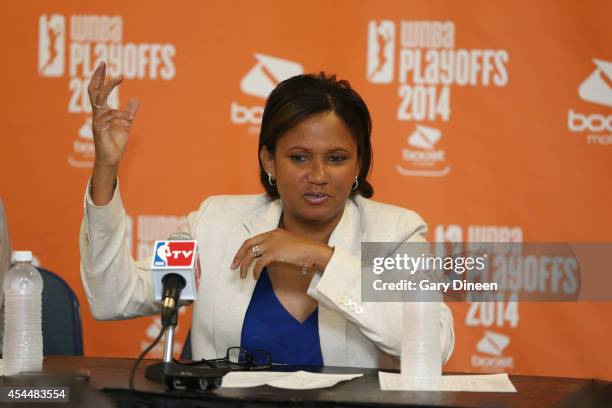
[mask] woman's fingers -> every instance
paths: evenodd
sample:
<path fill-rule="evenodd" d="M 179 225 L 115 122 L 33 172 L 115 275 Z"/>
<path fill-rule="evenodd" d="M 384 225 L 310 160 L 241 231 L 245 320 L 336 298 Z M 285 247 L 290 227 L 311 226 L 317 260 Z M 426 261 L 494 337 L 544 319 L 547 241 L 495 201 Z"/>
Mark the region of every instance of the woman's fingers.
<path fill-rule="evenodd" d="M 273 262 L 274 258 L 271 253 L 266 253 L 266 254 L 259 258 L 255 261 L 255 265 L 253 269 L 253 278 L 254 280 L 258 280 L 264 268 Z"/>
<path fill-rule="evenodd" d="M 255 257 L 254 254 L 245 254 L 240 260 L 240 265 L 239 263 L 240 269 L 240 278 L 243 279 L 247 276 L 249 266 Z"/>
<path fill-rule="evenodd" d="M 235 269 L 241 264 L 241 260 L 252 251 L 253 246 L 263 242 L 263 236 L 266 234 L 261 234 L 246 240 L 241 246 L 237 252 L 233 260 L 231 265 L 231 269 Z"/>
<path fill-rule="evenodd" d="M 132 98 L 128 104 L 126 110 L 129 113 L 134 117 L 135 117 L 140 105 L 140 101 L 136 98 Z"/>
<path fill-rule="evenodd" d="M 118 124 L 126 128 L 129 128 L 132 124 L 132 120 L 119 119 L 115 119 L 114 121 L 113 119 L 113 124 Z"/>
<path fill-rule="evenodd" d="M 111 110 L 105 110 L 99 115 L 94 119 L 95 125 L 105 125 L 106 123 L 116 121 L 126 126 L 130 126 L 132 121 L 136 118 L 130 113 L 125 111 Z"/>
<path fill-rule="evenodd" d="M 249 239 L 244 242 L 238 250 L 233 260 L 232 259 L 231 269 L 236 269 L 241 263 L 242 259 L 244 256 L 246 252 L 245 253 L 245 248 L 247 248 L 248 244 L 252 239 Z"/>
<path fill-rule="evenodd" d="M 99 94 L 100 89 L 104 83 L 105 73 L 106 66 L 104 62 L 101 62 L 96 69 L 93 74 L 88 87 L 88 92 L 92 106 L 92 109 L 96 103 L 96 99 L 98 92 Z"/>
<path fill-rule="evenodd" d="M 113 78 L 107 83 L 103 85 L 97 93 L 95 99 L 95 107 L 99 108 L 100 107 L 106 107 L 107 103 L 107 99 L 110 94 L 114 88 L 120 84 L 123 80 L 122 75 L 117 77 Z"/>
<path fill-rule="evenodd" d="M 248 271 L 252 262 L 256 260 L 261 259 L 266 253 L 266 248 L 261 244 L 256 244 L 258 251 L 253 251 L 252 248 L 241 258 L 240 265 L 240 277 L 243 278 L 247 277 Z"/>
<path fill-rule="evenodd" d="M 123 81 L 123 77 L 119 76 L 111 79 L 108 83 L 105 84 L 106 68 L 106 64 L 102 61 L 96 69 L 93 74 L 88 87 L 88 92 L 94 113 L 98 111 L 98 115 L 104 115 L 110 111 L 111 111 L 107 106 L 107 100 L 113 89 Z M 126 110 L 127 113 L 131 114 L 133 120 L 138 110 L 140 103 L 137 98 L 132 98 L 128 104 Z"/>
<path fill-rule="evenodd" d="M 116 119 L 122 119 L 130 121 L 133 121 L 135 118 L 133 114 L 127 111 L 111 110 L 109 112 L 109 116 Z"/>

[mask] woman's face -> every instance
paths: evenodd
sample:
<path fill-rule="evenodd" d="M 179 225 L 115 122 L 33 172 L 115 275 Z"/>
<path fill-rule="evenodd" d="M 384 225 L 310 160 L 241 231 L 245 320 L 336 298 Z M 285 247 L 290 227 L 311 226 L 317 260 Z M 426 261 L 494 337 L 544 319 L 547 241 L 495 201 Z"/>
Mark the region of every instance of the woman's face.
<path fill-rule="evenodd" d="M 284 204 L 284 209 L 289 215 L 308 222 L 327 222 L 341 216 L 347 198 L 349 197 L 354 179 L 358 172 L 358 161 L 357 144 L 350 131 L 343 121 L 332 112 L 328 112 L 307 118 L 291 129 L 279 138 L 274 156 L 269 153 L 266 148 L 262 149 L 262 161 L 266 170 L 271 173 L 276 182 L 278 191 Z"/>

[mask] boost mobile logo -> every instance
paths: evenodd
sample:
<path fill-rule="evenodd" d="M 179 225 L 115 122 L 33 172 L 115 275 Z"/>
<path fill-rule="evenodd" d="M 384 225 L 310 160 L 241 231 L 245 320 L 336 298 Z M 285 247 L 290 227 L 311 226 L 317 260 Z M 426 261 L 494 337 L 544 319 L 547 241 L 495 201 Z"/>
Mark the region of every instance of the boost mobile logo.
<path fill-rule="evenodd" d="M 578 91 L 579 95 L 583 100 L 612 107 L 612 63 L 601 60 L 595 59 L 593 61 L 597 67 L 585 81 L 580 86 Z"/>
<path fill-rule="evenodd" d="M 65 49 L 65 20 L 62 15 L 55 14 L 48 16 L 43 14 L 39 18 L 39 36 L 38 71 L 41 76 L 48 77 L 61 77 L 64 73 Z"/>
<path fill-rule="evenodd" d="M 407 148 L 403 149 L 403 159 L 404 165 L 398 164 L 396 168 L 401 175 L 410 176 L 421 176 L 438 177 L 445 176 L 450 170 L 450 166 L 446 165 L 441 168 L 440 164 L 444 165 L 445 161 L 445 154 L 444 150 L 435 150 L 434 147 L 441 137 L 441 132 L 437 129 L 420 125 L 417 125 L 416 129 L 413 133 L 409 135 L 407 141 L 409 145 L 416 148 L 416 150 Z"/>
<path fill-rule="evenodd" d="M 258 62 L 245 76 L 241 81 L 241 90 L 246 94 L 258 97 L 265 99 L 278 83 L 293 76 L 303 73 L 303 69 L 301 65 L 297 63 L 279 58 L 256 53 L 255 56 Z"/>
<path fill-rule="evenodd" d="M 597 68 L 579 85 L 578 94 L 582 100 L 593 103 L 609 107 L 612 107 L 612 63 L 598 59 L 592 59 Z M 572 132 L 577 133 L 585 131 L 592 132 L 587 135 L 586 141 L 590 144 L 594 144 L 607 145 L 612 144 L 612 134 L 601 134 L 607 132 L 612 132 L 612 115 L 605 116 L 601 113 L 585 114 L 570 109 L 568 112 L 568 129 Z"/>
<path fill-rule="evenodd" d="M 486 331 L 484 336 L 477 344 L 477 349 L 479 352 L 496 356 L 501 356 L 504 349 L 509 345 L 510 341 L 509 336 L 497 333 L 490 331 Z"/>
<path fill-rule="evenodd" d="M 510 342 L 510 336 L 487 330 L 481 340 L 477 343 L 476 348 L 478 352 L 489 355 L 487 357 L 474 354 L 472 357 L 471 362 L 473 367 L 481 367 L 485 369 L 503 369 L 513 367 L 513 357 L 503 357 L 502 353 L 509 344 Z"/>
<path fill-rule="evenodd" d="M 242 79 L 240 83 L 240 88 L 242 92 L 248 95 L 264 99 L 266 99 L 270 92 L 275 88 L 277 84 L 288 78 L 304 73 L 303 66 L 298 63 L 276 57 L 255 53 L 255 57 L 257 62 L 247 73 Z M 260 125 L 263 113 L 263 106 L 252 106 L 254 107 L 243 106 L 234 101 L 231 105 L 231 121 L 236 124 L 243 124 Z M 252 130 L 258 132 L 258 127 Z"/>

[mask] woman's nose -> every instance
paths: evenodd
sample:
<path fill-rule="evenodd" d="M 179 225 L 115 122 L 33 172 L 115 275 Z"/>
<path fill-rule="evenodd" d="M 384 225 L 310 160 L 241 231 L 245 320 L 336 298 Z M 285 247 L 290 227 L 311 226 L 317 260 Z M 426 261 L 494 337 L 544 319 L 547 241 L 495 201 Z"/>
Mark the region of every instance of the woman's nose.
<path fill-rule="evenodd" d="M 319 161 L 313 161 L 312 165 L 308 174 L 308 181 L 315 184 L 324 184 L 328 182 L 328 171 L 326 164 Z"/>

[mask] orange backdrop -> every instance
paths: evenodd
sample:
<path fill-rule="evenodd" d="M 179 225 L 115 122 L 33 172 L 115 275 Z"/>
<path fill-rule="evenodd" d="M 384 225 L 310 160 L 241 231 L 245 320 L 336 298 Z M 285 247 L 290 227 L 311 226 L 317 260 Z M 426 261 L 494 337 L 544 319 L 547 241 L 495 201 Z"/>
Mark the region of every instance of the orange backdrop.
<path fill-rule="evenodd" d="M 4 82 L 0 110 L 3 125 L 0 193 L 6 205 L 13 248 L 33 250 L 41 265 L 62 275 L 75 290 L 82 304 L 86 355 L 134 356 L 157 334 L 158 319 L 144 318 L 120 322 L 96 322 L 89 313 L 79 275 L 78 231 L 82 215 L 82 199 L 92 160 L 92 144 L 86 88 L 90 73 L 100 59 L 107 60 L 111 72 L 127 77 L 113 101 L 123 106 L 135 95 L 142 103 L 120 174 L 125 206 L 131 218 L 132 249 L 135 257 L 148 255 L 153 240 L 165 237 L 186 221 L 183 217 L 209 195 L 259 193 L 256 150 L 258 125 L 267 93 L 279 81 L 298 72 L 328 71 L 350 80 L 369 105 L 373 118 L 375 199 L 416 210 L 430 223 L 430 240 L 611 241 L 612 233 L 610 174 L 612 170 L 612 50 L 610 46 L 612 5 L 609 1 L 350 1 L 258 2 L 182 1 L 169 8 L 164 1 L 110 1 L 94 4 L 66 0 L 53 2 L 13 2 L 5 8 L 0 40 L 5 57 L 0 67 Z M 612 377 L 612 355 L 609 351 L 612 309 L 610 303 L 578 304 L 453 304 L 457 343 L 446 370 L 482 372 L 504 371 L 544 375 Z M 183 316 L 178 339 L 183 340 L 190 317 L 189 310 Z"/>

